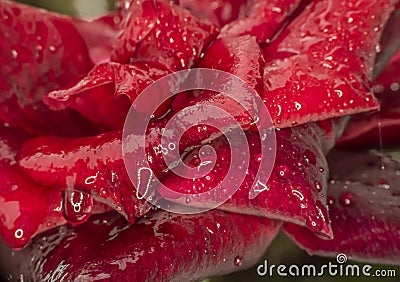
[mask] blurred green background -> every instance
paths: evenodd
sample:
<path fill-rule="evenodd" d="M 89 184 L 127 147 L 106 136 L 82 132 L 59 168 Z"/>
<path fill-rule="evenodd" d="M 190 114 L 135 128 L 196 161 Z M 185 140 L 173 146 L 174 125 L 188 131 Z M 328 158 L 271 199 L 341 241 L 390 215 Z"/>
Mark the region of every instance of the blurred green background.
<path fill-rule="evenodd" d="M 40 7 L 57 12 L 90 19 L 97 17 L 109 11 L 114 9 L 114 1 L 112 0 L 29 0 L 20 0 L 20 2 Z M 309 255 L 298 247 L 288 238 L 284 234 L 280 234 L 274 241 L 272 245 L 269 249 L 260 263 L 267 259 L 269 264 L 283 264 L 287 265 L 295 264 L 299 265 L 306 264 L 312 264 L 318 266 L 331 262 L 336 264 L 336 258 L 325 258 Z M 220 282 L 231 281 L 235 282 L 248 281 L 301 281 L 325 281 L 329 282 L 338 281 L 348 282 L 353 281 L 376 281 L 378 278 L 356 277 L 331 277 L 327 276 L 321 277 L 277 277 L 275 272 L 275 277 L 258 277 L 256 270 L 257 265 L 246 271 L 236 273 L 222 277 L 208 279 L 203 282 Z M 373 265 L 373 269 L 395 269 L 398 277 L 390 277 L 380 278 L 379 280 L 390 282 L 400 281 L 400 268 L 395 266 Z M 347 264 L 357 264 L 351 261 Z"/>

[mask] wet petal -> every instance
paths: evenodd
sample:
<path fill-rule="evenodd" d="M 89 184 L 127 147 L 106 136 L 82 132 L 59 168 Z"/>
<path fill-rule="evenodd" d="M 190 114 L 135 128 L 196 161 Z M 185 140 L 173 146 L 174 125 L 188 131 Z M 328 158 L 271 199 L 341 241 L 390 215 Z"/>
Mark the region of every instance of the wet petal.
<path fill-rule="evenodd" d="M 239 189 L 228 201 L 218 208 L 238 213 L 242 213 L 268 217 L 296 223 L 308 227 L 315 232 L 319 232 L 323 236 L 331 236 L 326 207 L 326 192 L 328 169 L 324 155 L 333 145 L 335 141 L 335 127 L 329 120 L 330 125 L 330 129 L 326 126 L 313 124 L 276 131 L 277 143 L 277 152 L 273 171 L 267 183 L 260 183 L 256 178 L 261 158 L 267 158 L 268 161 L 272 162 L 271 156 L 260 156 L 260 142 L 257 132 L 247 132 L 247 144 L 241 146 L 249 146 L 250 152 L 250 162 L 246 177 Z M 196 194 L 206 192 L 220 184 L 225 178 L 230 167 L 231 151 L 225 138 L 214 140 L 210 145 L 214 148 L 218 155 L 216 164 L 209 174 L 201 178 L 182 178 L 171 172 L 163 183 L 171 190 L 185 194 Z M 200 160 L 200 149 L 196 149 L 185 158 L 186 164 L 198 168 Z M 186 202 L 186 196 L 177 198 L 161 192 L 163 197 L 181 204 L 193 204 Z M 205 206 L 210 206 L 223 195 L 215 195 L 211 192 L 208 203 L 200 203 Z M 251 191 L 253 186 L 259 191 L 255 197 L 251 197 Z M 330 140 L 321 140 L 330 135 Z M 226 191 L 229 187 L 221 187 Z M 330 131 L 323 134 L 325 130 Z"/>
<path fill-rule="evenodd" d="M 173 70 L 185 69 L 191 67 L 197 60 L 203 50 L 217 34 L 217 28 L 210 23 L 201 21 L 188 11 L 166 1 L 150 1 L 134 1 L 130 4 L 123 21 L 126 24 L 121 35 L 114 48 L 114 56 L 111 58 L 115 61 L 125 63 L 130 57 L 132 61 L 143 60 L 157 62 L 162 64 Z"/>
<path fill-rule="evenodd" d="M 18 168 L 16 160 L 16 156 L 21 145 L 29 136 L 23 132 L 1 126 L 0 131 L 0 141 L 1 145 L 0 156 L 0 180 L 1 184 L 0 191 L 0 231 L 1 239 L 9 246 L 15 248 L 20 248 L 27 244 L 35 235 L 44 231 L 66 223 L 61 207 L 62 203 L 61 191 L 52 189 L 35 184 L 26 176 L 22 174 Z M 109 209 L 101 205 L 96 205 L 92 212 L 103 212 Z"/>
<path fill-rule="evenodd" d="M 279 126 L 285 127 L 303 123 L 362 112 L 379 108 L 379 104 L 372 95 L 369 85 L 378 41 L 384 25 L 394 7 L 392 1 L 332 1 L 314 1 L 285 29 L 275 41 L 264 50 L 267 63 L 265 69 L 265 89 L 264 98 L 272 116 L 277 117 Z"/>
<path fill-rule="evenodd" d="M 148 62 L 136 62 L 124 65 L 110 62 L 98 65 L 91 70 L 86 77 L 70 88 L 51 92 L 44 97 L 44 101 L 51 109 L 60 110 L 71 108 L 77 111 L 91 121 L 99 125 L 107 128 L 118 129 L 122 128 L 127 114 L 131 106 L 131 104 L 136 98 L 145 88 L 158 79 L 166 75 L 171 72 L 166 67 L 158 63 Z M 153 96 L 149 103 L 161 104 L 163 97 L 159 97 L 159 102 Z M 161 116 L 168 110 L 165 108 L 156 116 Z"/>
<path fill-rule="evenodd" d="M 398 216 L 400 203 L 398 182 L 400 165 L 398 161 L 380 156 L 376 151 L 355 152 L 343 151 L 333 151 L 329 159 L 332 177 L 328 190 L 329 214 L 335 239 L 327 241 L 319 239 L 306 229 L 292 224 L 285 224 L 285 232 L 311 254 L 326 256 L 333 256 L 339 253 L 344 253 L 352 259 L 376 263 L 398 264 L 400 260 L 400 247 L 398 236 L 400 229 L 400 224 Z"/>
<path fill-rule="evenodd" d="M 139 200 L 136 196 L 135 189 L 126 172 L 122 153 L 121 132 L 110 132 L 98 136 L 76 139 L 70 139 L 54 137 L 43 137 L 32 139 L 25 143 L 20 153 L 19 164 L 27 175 L 35 182 L 57 191 L 66 190 L 74 190 L 83 191 L 93 196 L 95 200 L 106 204 L 122 214 L 132 222 L 147 212 L 151 206 L 144 200 Z"/>
<path fill-rule="evenodd" d="M 221 37 L 230 36 L 251 35 L 256 37 L 258 43 L 269 43 L 271 40 L 282 27 L 289 17 L 298 6 L 301 1 L 299 0 L 287 0 L 283 1 L 279 0 L 272 1 L 268 0 L 251 0 L 247 2 L 245 11 L 239 19 L 224 27 L 221 31 Z"/>
<path fill-rule="evenodd" d="M 202 19 L 206 19 L 210 21 L 215 25 L 219 27 L 222 27 L 227 24 L 238 18 L 240 14 L 242 14 L 246 4 L 246 0 L 180 0 L 179 5 L 188 10 L 198 17 Z"/>
<path fill-rule="evenodd" d="M 79 75 L 87 72 L 92 66 L 85 43 L 69 18 L 8 1 L 2 1 L 0 5 L 1 21 L 0 44 L 0 62 L 2 66 L 0 74 L 0 120 L 9 124 L 14 127 L 18 127 L 35 134 L 41 134 L 45 132 L 49 134 L 76 136 L 89 134 L 95 132 L 89 123 L 78 114 L 70 110 L 58 112 L 50 111 L 42 102 L 43 95 L 48 91 L 75 81 Z"/>
<path fill-rule="evenodd" d="M 241 270 L 251 266 L 257 262 L 279 230 L 280 224 L 272 220 L 217 211 L 212 211 L 198 215 L 180 215 L 159 211 L 152 214 L 133 225 L 126 222 L 114 214 L 110 214 L 94 217 L 85 224 L 72 228 L 61 227 L 45 234 L 45 238 L 39 238 L 23 252 L 24 259 L 19 270 L 36 280 L 41 280 L 47 277 L 62 277 L 66 280 L 82 280 L 109 279 L 143 281 L 185 280 L 189 277 L 194 280 Z"/>

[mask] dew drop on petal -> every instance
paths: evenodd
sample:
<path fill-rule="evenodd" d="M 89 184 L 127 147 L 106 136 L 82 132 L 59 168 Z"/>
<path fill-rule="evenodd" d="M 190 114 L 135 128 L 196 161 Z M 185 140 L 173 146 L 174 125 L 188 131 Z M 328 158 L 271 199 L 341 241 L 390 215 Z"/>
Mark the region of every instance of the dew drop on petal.
<path fill-rule="evenodd" d="M 109 196 L 109 192 L 107 188 L 103 187 L 101 187 L 99 191 L 100 196 L 105 198 Z"/>
<path fill-rule="evenodd" d="M 322 190 L 322 186 L 321 182 L 317 181 L 315 181 L 314 184 L 315 187 L 318 192 L 321 192 Z"/>
<path fill-rule="evenodd" d="M 234 260 L 234 265 L 239 266 L 241 266 L 243 262 L 243 258 L 240 256 L 236 256 Z"/>
<path fill-rule="evenodd" d="M 339 200 L 341 205 L 346 207 L 350 207 L 354 205 L 354 195 L 352 193 L 348 192 L 343 192 L 345 193 L 342 193 Z"/>
<path fill-rule="evenodd" d="M 289 175 L 290 170 L 289 170 L 288 166 L 284 165 L 279 165 L 278 168 L 278 172 L 279 176 L 283 178 L 287 177 L 288 173 Z"/>
<path fill-rule="evenodd" d="M 93 198 L 91 194 L 85 192 L 70 190 L 64 190 L 63 193 L 63 216 L 69 223 L 74 224 L 82 223 L 86 221 L 89 217 L 93 207 Z"/>
<path fill-rule="evenodd" d="M 333 206 L 336 202 L 334 198 L 330 196 L 329 195 L 327 199 L 327 203 L 329 206 Z"/>
<path fill-rule="evenodd" d="M 258 163 L 260 163 L 262 159 L 262 154 L 257 154 L 255 157 L 255 161 Z"/>

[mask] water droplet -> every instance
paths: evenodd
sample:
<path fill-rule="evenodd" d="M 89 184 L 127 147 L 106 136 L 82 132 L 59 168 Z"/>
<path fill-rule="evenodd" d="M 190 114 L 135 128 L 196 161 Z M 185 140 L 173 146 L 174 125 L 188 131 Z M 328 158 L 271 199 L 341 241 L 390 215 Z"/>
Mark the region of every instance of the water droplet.
<path fill-rule="evenodd" d="M 100 196 L 104 197 L 105 198 L 109 196 L 109 192 L 107 188 L 103 187 L 101 187 L 99 191 Z"/>
<path fill-rule="evenodd" d="M 339 200 L 341 205 L 344 206 L 350 207 L 354 205 L 354 198 L 353 194 L 348 192 L 343 192 L 345 193 L 342 193 Z"/>
<path fill-rule="evenodd" d="M 85 192 L 70 190 L 64 190 L 63 193 L 63 215 L 66 220 L 70 223 L 75 224 L 81 223 L 85 221 L 89 218 L 93 205 L 93 198 L 91 194 Z"/>
<path fill-rule="evenodd" d="M 214 179 L 215 178 L 213 173 L 209 172 L 211 173 L 208 173 L 205 177 L 206 182 L 209 183 L 213 183 Z"/>
<path fill-rule="evenodd" d="M 17 229 L 14 234 L 15 238 L 20 239 L 23 237 L 24 233 L 22 229 Z"/>
<path fill-rule="evenodd" d="M 391 91 L 395 91 L 394 92 L 399 90 L 400 88 L 400 87 L 399 83 L 393 82 L 395 83 L 391 83 L 390 87 Z"/>
<path fill-rule="evenodd" d="M 236 256 L 234 260 L 234 265 L 237 266 L 241 266 L 243 262 L 243 258 L 240 256 Z"/>
<path fill-rule="evenodd" d="M 317 164 L 316 163 L 316 155 L 311 151 L 307 149 L 306 149 L 303 155 L 304 159 L 309 163 L 313 165 Z"/>
<path fill-rule="evenodd" d="M 378 180 L 377 183 L 378 184 L 380 188 L 389 189 L 390 187 L 390 185 L 388 181 L 387 180 L 387 179 L 382 178 Z"/>
<path fill-rule="evenodd" d="M 329 206 L 333 206 L 336 202 L 334 198 L 330 196 L 329 195 L 327 199 L 327 203 Z"/>
<path fill-rule="evenodd" d="M 321 192 L 322 190 L 322 186 L 321 182 L 317 181 L 316 182 L 315 180 L 314 185 L 318 192 Z"/>
<path fill-rule="evenodd" d="M 382 51 L 382 47 L 381 44 L 378 43 L 374 45 L 374 48 L 376 53 L 380 53 Z"/>
<path fill-rule="evenodd" d="M 12 56 L 15 60 L 18 56 L 18 52 L 16 50 L 12 50 L 11 52 L 12 54 Z"/>
<path fill-rule="evenodd" d="M 286 175 L 288 175 L 290 171 L 288 167 L 285 165 L 279 165 L 278 168 L 278 172 L 280 177 L 284 178 L 288 176 Z"/>
<path fill-rule="evenodd" d="M 260 163 L 262 159 L 262 154 L 257 154 L 255 157 L 255 161 L 258 163 Z"/>

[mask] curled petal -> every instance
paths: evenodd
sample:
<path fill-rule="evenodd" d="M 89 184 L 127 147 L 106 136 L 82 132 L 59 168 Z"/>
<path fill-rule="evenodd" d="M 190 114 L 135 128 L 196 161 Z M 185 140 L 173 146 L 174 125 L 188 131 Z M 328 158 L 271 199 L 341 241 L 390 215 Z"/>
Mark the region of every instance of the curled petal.
<path fill-rule="evenodd" d="M 48 277 L 62 277 L 66 280 L 84 280 L 107 279 L 142 281 L 163 281 L 168 280 L 179 281 L 188 279 L 199 280 L 207 277 L 219 275 L 248 268 L 257 262 L 279 230 L 280 224 L 272 220 L 243 215 L 231 214 L 220 211 L 212 211 L 198 215 L 180 215 L 159 211 L 152 214 L 132 225 L 113 213 L 91 218 L 87 223 L 73 228 L 67 227 L 62 227 L 46 233 L 44 238 L 39 238 L 26 249 L 22 251 L 24 258 L 20 265 L 20 271 L 27 274 L 35 280 L 42 280 Z"/>
<path fill-rule="evenodd" d="M 264 76 L 265 90 L 263 97 L 266 101 L 272 116 L 276 117 L 278 126 L 285 127 L 303 123 L 378 109 L 379 105 L 373 96 L 369 85 L 372 76 L 376 47 L 384 25 L 394 7 L 394 1 L 385 0 L 377 1 L 325 1 L 315 1 L 308 5 L 300 15 L 291 22 L 273 43 L 264 49 L 266 60 Z"/>
<path fill-rule="evenodd" d="M 272 1 L 268 0 L 249 0 L 247 2 L 245 11 L 240 18 L 232 22 L 221 30 L 221 36 L 232 36 L 251 35 L 256 37 L 258 43 L 269 43 L 276 34 L 283 26 L 291 15 L 301 2 L 300 0 L 287 0 L 283 1 L 279 0 Z"/>
<path fill-rule="evenodd" d="M 95 132 L 87 121 L 74 111 L 69 110 L 58 112 L 50 111 L 42 102 L 43 95 L 47 92 L 73 82 L 82 74 L 87 72 L 91 68 L 92 64 L 84 41 L 69 18 L 9 1 L 1 1 L 0 5 L 1 21 L 0 44 L 0 63 L 2 67 L 0 73 L 0 120 L 9 124 L 14 127 L 18 127 L 35 134 L 48 134 L 76 136 L 85 135 Z"/>
<path fill-rule="evenodd" d="M 400 167 L 398 160 L 383 158 L 375 151 L 358 152 L 334 151 L 329 158 L 332 177 L 328 191 L 329 214 L 335 239 L 327 241 L 316 237 L 306 229 L 292 224 L 284 224 L 285 232 L 311 254 L 326 256 L 333 256 L 339 253 L 344 253 L 352 259 L 375 263 L 400 264 L 400 245 L 398 239 L 398 235 L 400 231 L 400 224 L 398 215 L 400 203 L 398 184 L 398 172 Z"/>

